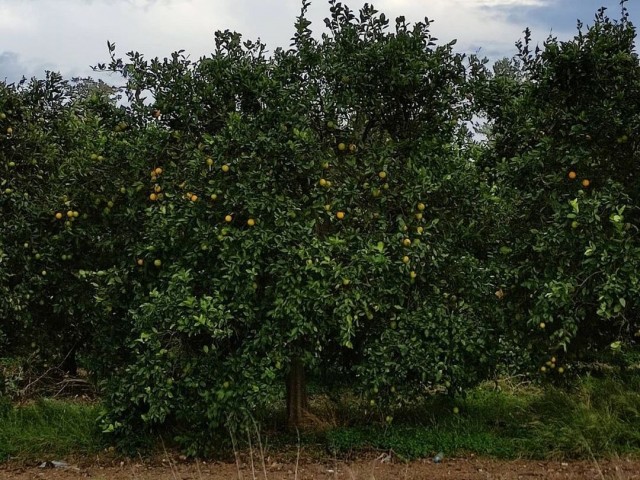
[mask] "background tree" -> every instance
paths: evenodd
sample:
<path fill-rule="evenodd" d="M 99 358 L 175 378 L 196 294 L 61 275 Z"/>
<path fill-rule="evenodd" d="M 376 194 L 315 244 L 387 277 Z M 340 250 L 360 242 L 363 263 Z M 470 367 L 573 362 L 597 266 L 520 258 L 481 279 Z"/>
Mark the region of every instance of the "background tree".
<path fill-rule="evenodd" d="M 579 24 L 577 36 L 565 43 L 549 37 L 542 48 L 532 51 L 529 31 L 518 46 L 517 71 L 499 72 L 476 91 L 491 125 L 490 141 L 482 164 L 491 172 L 500 202 L 503 227 L 495 237 L 494 255 L 505 297 L 503 314 L 517 325 L 518 342 L 529 350 L 541 371 L 564 372 L 567 360 L 617 357 L 624 349 L 631 354 L 638 338 L 638 204 L 638 148 L 640 67 L 635 47 L 635 29 L 622 2 L 621 20 L 611 20 L 602 8 L 589 28 Z"/>

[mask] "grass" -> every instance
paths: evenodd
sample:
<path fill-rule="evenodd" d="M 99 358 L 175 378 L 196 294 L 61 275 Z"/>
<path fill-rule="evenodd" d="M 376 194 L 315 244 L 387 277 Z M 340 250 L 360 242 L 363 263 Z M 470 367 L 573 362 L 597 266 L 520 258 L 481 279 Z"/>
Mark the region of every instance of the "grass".
<path fill-rule="evenodd" d="M 343 454 L 369 448 L 394 451 L 398 455 L 407 459 L 432 456 L 441 451 L 450 456 L 463 455 L 471 453 L 505 459 L 524 458 L 540 459 L 603 458 L 619 455 L 640 455 L 640 378 L 627 384 L 609 379 L 586 378 L 576 389 L 567 391 L 551 387 L 545 389 L 530 387 L 497 391 L 493 386 L 485 385 L 475 390 L 465 399 L 457 402 L 461 414 L 453 415 L 451 403 L 436 399 L 429 401 L 412 411 L 404 412 L 391 427 L 375 426 L 337 428 L 327 433 L 327 444 L 332 451 Z"/>
<path fill-rule="evenodd" d="M 504 459 L 523 458 L 541 459 L 604 458 L 621 455 L 640 456 L 640 377 L 625 380 L 587 378 L 572 389 L 566 390 L 551 387 L 511 386 L 503 383 L 498 391 L 493 384 L 484 385 L 474 390 L 464 399 L 433 398 L 418 406 L 395 413 L 392 425 L 374 422 L 363 416 L 364 405 L 352 399 L 331 413 L 336 424 L 323 432 L 301 432 L 301 443 L 307 452 L 320 451 L 346 457 L 373 450 L 390 451 L 405 459 L 430 457 L 441 451 L 447 456 L 459 456 L 471 453 Z M 106 444 L 95 423 L 101 411 L 99 405 L 45 399 L 21 406 L 3 405 L 0 398 L 0 461 L 9 457 L 24 460 L 89 455 L 103 450 Z M 298 435 L 274 430 L 262 434 L 270 452 L 286 454 L 298 448 Z M 451 412 L 454 405 L 459 406 L 460 414 Z"/>
<path fill-rule="evenodd" d="M 5 403 L 3 407 L 0 397 L 0 461 L 10 458 L 22 461 L 58 458 L 73 455 L 90 455 L 105 447 L 96 421 L 101 409 L 98 405 L 61 400 L 42 399 L 25 405 L 12 407 Z"/>

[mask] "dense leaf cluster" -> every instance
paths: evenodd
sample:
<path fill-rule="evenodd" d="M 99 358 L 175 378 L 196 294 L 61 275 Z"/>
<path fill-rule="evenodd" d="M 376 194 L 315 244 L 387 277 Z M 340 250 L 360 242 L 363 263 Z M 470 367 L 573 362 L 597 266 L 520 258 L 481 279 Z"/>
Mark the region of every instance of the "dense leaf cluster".
<path fill-rule="evenodd" d="M 29 355 L 43 366 L 61 364 L 73 372 L 77 359 L 96 377 L 108 403 L 104 429 L 127 437 L 140 428 L 173 428 L 192 453 L 205 448 L 217 430 L 252 421 L 282 396 L 284 381 L 293 365 L 302 365 L 323 389 L 347 383 L 368 399 L 373 412 L 389 422 L 395 409 L 437 392 L 455 395 L 501 371 L 539 371 L 556 380 L 579 360 L 609 358 L 624 366 L 638 339 L 638 130 L 640 123 L 640 65 L 634 48 L 635 32 L 624 10 L 620 21 L 612 21 L 600 10 L 593 25 L 566 43 L 551 38 L 532 54 L 528 34 L 515 57 L 488 69 L 484 62 L 453 52 L 453 42 L 439 46 L 429 32 L 429 20 L 409 26 L 402 17 L 394 23 L 368 5 L 357 13 L 332 0 L 325 35 L 313 38 L 304 3 L 290 48 L 267 53 L 265 46 L 228 31 L 217 33 L 215 52 L 194 62 L 179 51 L 168 58 L 148 60 L 133 51 L 121 60 L 110 43 L 111 61 L 96 68 L 120 73 L 127 84 L 119 92 L 89 80 L 68 82 L 56 75 L 0 89 L 0 347 L 10 355 Z M 484 116 L 487 141 L 479 141 L 466 129 L 474 115 Z"/>

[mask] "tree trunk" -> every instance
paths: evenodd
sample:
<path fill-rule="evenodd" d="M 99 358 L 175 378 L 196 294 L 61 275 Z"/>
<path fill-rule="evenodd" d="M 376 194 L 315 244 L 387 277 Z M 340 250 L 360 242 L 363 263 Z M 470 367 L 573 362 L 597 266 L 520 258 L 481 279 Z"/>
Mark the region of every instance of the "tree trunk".
<path fill-rule="evenodd" d="M 300 427 L 308 421 L 309 414 L 308 411 L 308 400 L 305 380 L 303 363 L 299 357 L 295 357 L 292 361 L 291 368 L 286 381 L 287 399 L 287 409 L 288 425 L 291 427 Z"/>

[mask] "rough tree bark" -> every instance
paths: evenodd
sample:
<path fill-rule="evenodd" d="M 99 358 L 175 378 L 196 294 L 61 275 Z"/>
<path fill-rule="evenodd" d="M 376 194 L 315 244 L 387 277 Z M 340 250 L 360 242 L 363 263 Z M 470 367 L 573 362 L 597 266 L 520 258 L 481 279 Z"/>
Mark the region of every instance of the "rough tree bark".
<path fill-rule="evenodd" d="M 308 400 L 304 370 L 304 366 L 300 357 L 295 357 L 292 361 L 290 370 L 286 381 L 287 407 L 288 426 L 298 428 L 303 426 L 308 423 L 309 418 L 308 405 Z"/>

